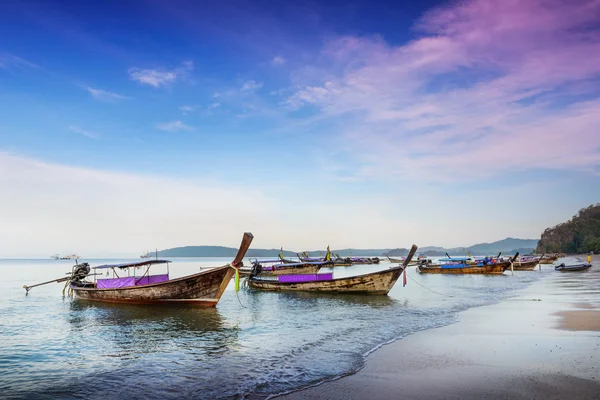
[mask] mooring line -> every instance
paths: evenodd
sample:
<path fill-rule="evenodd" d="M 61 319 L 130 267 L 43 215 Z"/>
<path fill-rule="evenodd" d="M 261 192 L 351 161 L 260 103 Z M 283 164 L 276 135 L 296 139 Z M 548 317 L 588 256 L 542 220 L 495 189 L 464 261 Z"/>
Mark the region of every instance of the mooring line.
<path fill-rule="evenodd" d="M 447 297 L 454 297 L 454 296 L 438 292 L 431 289 L 421 284 L 417 281 L 413 279 L 410 275 L 407 274 L 407 277 L 420 286 L 436 294 Z"/>

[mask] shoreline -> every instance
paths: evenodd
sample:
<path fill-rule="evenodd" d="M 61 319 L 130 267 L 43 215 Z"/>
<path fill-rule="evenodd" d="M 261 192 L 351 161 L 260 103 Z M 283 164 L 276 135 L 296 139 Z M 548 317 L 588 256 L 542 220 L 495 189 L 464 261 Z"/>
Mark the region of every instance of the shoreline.
<path fill-rule="evenodd" d="M 307 398 L 316 399 L 384 399 L 401 397 L 411 399 L 461 399 L 465 398 L 520 399 L 545 398 L 594 399 L 600 392 L 600 325 L 598 321 L 600 308 L 600 256 L 593 256 L 591 271 L 581 273 L 553 273 L 525 288 L 517 291 L 514 296 L 493 304 L 471 308 L 459 313 L 457 323 L 418 332 L 382 345 L 369 353 L 362 368 L 355 372 L 290 392 L 269 397 L 290 400 Z"/>

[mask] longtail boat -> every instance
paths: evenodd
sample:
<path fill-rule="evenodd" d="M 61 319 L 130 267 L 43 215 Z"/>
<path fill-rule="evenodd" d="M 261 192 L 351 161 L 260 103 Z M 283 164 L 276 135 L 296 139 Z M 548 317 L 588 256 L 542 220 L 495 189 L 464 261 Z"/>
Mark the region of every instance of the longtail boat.
<path fill-rule="evenodd" d="M 559 257 L 558 253 L 553 255 L 545 255 L 545 257 L 542 257 L 539 262 L 541 264 L 553 264 Z"/>
<path fill-rule="evenodd" d="M 94 301 L 118 303 L 163 304 L 171 303 L 183 304 L 191 304 L 199 306 L 215 306 L 219 300 L 235 272 L 235 268 L 239 266 L 253 239 L 253 234 L 245 233 L 236 257 L 231 264 L 203 271 L 199 273 L 178 278 L 170 279 L 168 274 L 156 275 L 149 275 L 151 265 L 168 264 L 169 260 L 151 260 L 120 264 L 104 265 L 91 268 L 96 271 L 111 270 L 117 277 L 110 279 L 95 279 L 96 274 L 90 274 L 90 265 L 86 263 L 75 265 L 69 277 L 43 283 L 44 284 L 62 280 L 67 282 L 68 288 L 76 298 Z M 124 271 L 132 268 L 134 272 L 136 267 L 147 267 L 142 276 L 136 276 L 118 277 L 117 270 Z M 85 279 L 90 275 L 94 275 L 94 282 Z M 28 291 L 32 288 L 41 284 L 23 287 Z"/>
<path fill-rule="evenodd" d="M 343 258 L 336 254 L 332 258 L 332 254 L 328 245 L 325 257 L 309 257 L 305 251 L 301 254 L 297 253 L 297 257 L 303 262 L 310 262 L 329 261 L 333 262 L 333 266 L 350 266 L 356 264 L 379 264 L 380 260 L 378 257 L 347 257 Z"/>
<path fill-rule="evenodd" d="M 521 257 L 513 262 L 513 270 L 520 271 L 530 270 L 529 271 L 536 269 L 534 268 L 539 265 L 540 261 L 543 257 L 543 254 L 542 257 L 530 257 L 532 256 Z"/>
<path fill-rule="evenodd" d="M 388 269 L 363 275 L 333 279 L 333 273 L 284 275 L 277 276 L 251 275 L 248 279 L 248 286 L 252 289 L 257 289 L 273 291 L 300 291 L 323 292 L 365 294 L 374 294 L 383 295 L 388 293 L 403 272 L 417 250 L 417 246 L 414 244 L 407 258 L 402 265 Z"/>
<path fill-rule="evenodd" d="M 240 268 L 240 274 L 244 276 L 248 276 L 252 274 L 257 275 L 276 275 L 303 274 L 316 274 L 322 267 L 332 267 L 334 264 L 330 261 L 307 262 L 285 263 L 281 263 L 270 265 L 263 265 L 264 261 L 259 262 L 253 262 L 252 267 L 248 268 L 246 267 Z"/>
<path fill-rule="evenodd" d="M 536 266 L 540 265 L 539 264 L 539 260 L 535 259 L 537 260 L 519 261 L 515 261 L 513 264 L 513 269 L 517 271 L 534 270 Z"/>
<path fill-rule="evenodd" d="M 403 261 L 403 259 L 392 258 L 388 256 L 387 257 L 390 263 L 394 263 L 401 264 Z"/>
<path fill-rule="evenodd" d="M 470 264 L 466 262 L 456 262 L 444 264 L 437 264 L 423 263 L 417 267 L 418 271 L 422 273 L 447 274 L 496 274 L 500 275 L 510 268 L 511 264 L 518 255 L 518 252 L 511 261 L 497 262 L 481 262 L 477 264 Z"/>
<path fill-rule="evenodd" d="M 591 268 L 592 264 L 582 264 L 566 265 L 563 263 L 555 267 L 556 272 L 557 271 L 564 272 L 570 272 L 585 271 Z"/>

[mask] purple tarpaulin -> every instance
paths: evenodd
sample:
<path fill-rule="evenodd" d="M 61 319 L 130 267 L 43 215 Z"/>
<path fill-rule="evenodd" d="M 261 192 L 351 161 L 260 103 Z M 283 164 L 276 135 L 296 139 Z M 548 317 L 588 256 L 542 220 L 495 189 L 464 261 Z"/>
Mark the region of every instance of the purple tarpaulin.
<path fill-rule="evenodd" d="M 163 275 L 158 275 L 139 277 L 126 277 L 110 279 L 97 279 L 97 288 L 102 289 L 114 289 L 156 283 L 164 282 L 169 280 L 168 273 Z"/>
<path fill-rule="evenodd" d="M 138 280 L 136 280 L 136 286 L 150 284 L 164 282 L 169 280 L 169 275 L 167 274 L 162 274 L 164 275 L 159 275 L 145 276 L 142 278 Z"/>
<path fill-rule="evenodd" d="M 319 281 L 332 280 L 333 278 L 333 273 L 325 273 L 323 274 L 317 274 L 317 280 Z"/>
<path fill-rule="evenodd" d="M 104 279 L 97 279 L 97 288 L 102 289 L 114 289 L 135 286 L 135 277 L 122 277 L 124 278 Z"/>
<path fill-rule="evenodd" d="M 308 274 L 286 275 L 278 275 L 278 282 L 287 283 L 297 283 L 317 281 L 330 280 L 332 279 L 332 273 L 328 273 L 324 274 Z"/>

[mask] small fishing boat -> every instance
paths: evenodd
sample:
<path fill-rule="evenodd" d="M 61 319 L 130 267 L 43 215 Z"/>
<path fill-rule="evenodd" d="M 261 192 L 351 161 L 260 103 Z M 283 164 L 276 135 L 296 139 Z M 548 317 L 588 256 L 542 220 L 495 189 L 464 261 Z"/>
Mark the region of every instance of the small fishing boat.
<path fill-rule="evenodd" d="M 519 261 L 515 261 L 513 264 L 513 270 L 518 271 L 525 271 L 529 270 L 530 271 L 535 269 L 535 267 L 539 265 L 539 260 L 535 260 Z"/>
<path fill-rule="evenodd" d="M 152 258 L 153 256 L 150 251 L 144 251 L 140 256 L 140 258 L 145 259 Z M 158 258 L 157 255 L 157 250 L 156 253 L 156 258 Z"/>
<path fill-rule="evenodd" d="M 129 263 L 104 265 L 91 268 L 88 263 L 77 264 L 73 268 L 71 273 L 68 277 L 30 286 L 24 286 L 27 292 L 36 286 L 54 282 L 67 282 L 65 286 L 76 298 L 94 301 L 121 303 L 145 303 L 152 304 L 185 303 L 200 306 L 215 306 L 219 300 L 238 267 L 242 265 L 242 260 L 252 241 L 253 237 L 252 233 L 245 233 L 236 257 L 232 263 L 224 266 L 206 270 L 199 273 L 170 280 L 168 270 L 166 274 L 150 275 L 150 266 L 161 264 L 166 264 L 168 269 L 169 260 L 148 260 Z M 97 271 L 112 270 L 116 278 L 106 279 L 96 279 Z M 135 276 L 135 270 L 139 267 L 146 267 L 142 276 Z M 127 271 L 134 271 L 134 276 L 119 276 L 119 272 Z M 85 279 L 90 276 L 94 276 L 94 282 Z M 92 268 L 96 273 L 90 273 Z"/>
<path fill-rule="evenodd" d="M 403 265 L 372 273 L 344 278 L 333 278 L 333 273 L 301 274 L 273 276 L 268 276 L 251 274 L 248 280 L 248 286 L 252 289 L 256 289 L 272 291 L 300 291 L 367 294 L 385 295 L 389 292 L 412 258 L 418 247 L 414 245 Z"/>
<path fill-rule="evenodd" d="M 390 263 L 397 264 L 402 264 L 404 261 L 404 259 L 400 258 L 392 258 L 388 256 L 387 257 Z M 418 260 L 414 258 L 413 258 L 408 265 L 409 266 L 416 266 L 420 264 L 421 262 Z"/>
<path fill-rule="evenodd" d="M 476 264 L 462 261 L 442 264 L 433 264 L 426 262 L 424 262 L 416 268 L 421 273 L 444 274 L 482 274 L 501 275 L 509 268 L 518 255 L 518 252 L 511 261 L 499 261 L 493 260 L 489 262 L 485 260 Z"/>
<path fill-rule="evenodd" d="M 301 254 L 297 253 L 297 257 L 303 262 L 311 262 L 328 261 L 332 261 L 334 265 L 332 266 L 350 266 L 356 264 L 379 264 L 380 260 L 378 257 L 348 257 L 342 258 L 339 254 L 335 254 L 333 258 L 329 246 L 327 246 L 326 256 L 322 257 L 309 257 L 305 251 Z"/>
<path fill-rule="evenodd" d="M 390 263 L 395 263 L 400 264 L 404 261 L 402 260 L 404 259 L 392 258 L 388 256 L 386 256 L 388 259 Z"/>
<path fill-rule="evenodd" d="M 420 265 L 417 268 L 420 273 L 453 274 L 503 274 L 506 270 L 510 268 L 510 262 L 503 262 L 501 263 L 482 265 L 482 266 L 466 264 L 451 264 L 429 265 L 426 264 Z"/>
<path fill-rule="evenodd" d="M 555 267 L 556 272 L 557 271 L 566 272 L 570 272 L 585 271 L 591 268 L 592 264 L 587 264 L 581 263 L 583 264 L 566 265 L 563 263 Z"/>
<path fill-rule="evenodd" d="M 550 255 L 547 254 L 540 259 L 539 263 L 542 264 L 553 264 L 559 257 L 559 255 L 558 254 Z"/>
<path fill-rule="evenodd" d="M 520 257 L 515 261 L 513 263 L 513 270 L 520 271 L 530 271 L 534 270 L 536 266 L 540 265 L 540 261 L 543 257 L 543 254 L 542 257 L 532 257 L 530 256 Z"/>
<path fill-rule="evenodd" d="M 248 268 L 246 267 L 240 268 L 240 274 L 244 276 L 248 276 L 252 274 L 257 275 L 273 275 L 306 274 L 316 274 L 322 267 L 332 267 L 334 264 L 330 261 L 305 262 L 287 263 L 278 262 L 277 264 L 268 265 L 264 265 L 265 263 L 272 262 L 271 260 L 264 260 L 260 261 L 256 261 L 252 262 L 252 267 Z"/>

